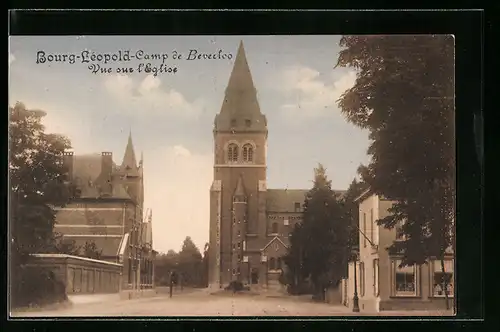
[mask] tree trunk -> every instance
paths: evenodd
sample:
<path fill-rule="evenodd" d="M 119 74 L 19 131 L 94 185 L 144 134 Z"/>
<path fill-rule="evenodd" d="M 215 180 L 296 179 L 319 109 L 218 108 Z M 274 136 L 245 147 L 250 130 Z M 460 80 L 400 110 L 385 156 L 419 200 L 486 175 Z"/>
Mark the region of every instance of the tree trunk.
<path fill-rule="evenodd" d="M 444 289 L 446 308 L 446 310 L 449 310 L 450 308 L 449 302 L 448 289 L 447 290 L 448 283 L 445 273 L 444 257 L 442 255 L 440 262 L 441 260 L 441 264 L 442 280 Z"/>

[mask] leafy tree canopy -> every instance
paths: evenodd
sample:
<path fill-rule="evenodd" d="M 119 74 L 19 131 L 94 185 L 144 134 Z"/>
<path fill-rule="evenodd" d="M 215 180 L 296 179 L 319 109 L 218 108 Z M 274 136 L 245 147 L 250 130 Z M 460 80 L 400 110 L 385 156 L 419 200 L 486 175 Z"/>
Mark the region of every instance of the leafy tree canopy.
<path fill-rule="evenodd" d="M 354 86 L 343 94 L 339 100 L 339 106 L 347 120 L 362 128 L 369 129 L 371 142 L 368 152 L 371 156 L 370 164 L 360 169 L 363 179 L 375 193 L 395 201 L 390 216 L 378 221 L 389 229 L 402 222 L 406 240 L 396 242 L 388 249 L 403 254 L 403 265 L 425 262 L 428 257 L 441 257 L 451 242 L 450 231 L 453 219 L 455 162 L 454 147 L 454 41 L 452 36 L 342 36 L 340 44 L 344 49 L 340 52 L 337 66 L 350 67 L 357 71 L 357 78 Z"/>
<path fill-rule="evenodd" d="M 70 147 L 70 142 L 66 137 L 59 135 L 46 133 L 41 120 L 47 113 L 37 110 L 28 110 L 23 103 L 16 103 L 15 107 L 9 107 L 9 166 L 10 192 L 9 199 L 10 209 L 9 222 L 13 255 L 12 259 L 15 264 L 21 264 L 27 254 L 54 251 L 56 244 L 53 229 L 55 218 L 54 206 L 63 206 L 69 198 L 68 188 L 65 183 L 66 179 L 66 174 L 62 161 L 63 152 Z"/>

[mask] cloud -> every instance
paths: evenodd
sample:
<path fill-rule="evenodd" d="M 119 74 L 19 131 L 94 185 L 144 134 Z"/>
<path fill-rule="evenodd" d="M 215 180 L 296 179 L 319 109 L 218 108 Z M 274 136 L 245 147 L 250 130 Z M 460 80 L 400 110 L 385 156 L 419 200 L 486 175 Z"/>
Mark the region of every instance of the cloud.
<path fill-rule="evenodd" d="M 311 68 L 303 66 L 293 66 L 285 69 L 282 74 L 279 88 L 289 102 L 281 106 L 282 110 L 288 114 L 312 117 L 322 116 L 331 113 L 331 108 L 337 108 L 336 102 L 343 93 L 354 85 L 357 74 L 353 71 L 349 71 L 338 77 L 333 76 L 323 78 L 319 72 Z"/>
<path fill-rule="evenodd" d="M 9 51 L 9 65 L 10 65 L 16 60 L 15 56 L 11 53 Z"/>
<path fill-rule="evenodd" d="M 79 153 L 88 153 L 95 152 L 95 147 L 92 146 L 92 139 L 90 130 L 85 130 L 82 128 L 92 128 L 88 118 L 79 116 L 80 112 L 67 108 L 61 105 L 22 99 L 12 99 L 9 103 L 13 105 L 17 100 L 21 100 L 27 109 L 32 110 L 40 110 L 45 112 L 46 114 L 42 119 L 42 123 L 45 127 L 45 131 L 48 133 L 54 133 L 63 135 L 69 138 L 71 141 L 72 148 Z"/>
<path fill-rule="evenodd" d="M 137 109 L 163 112 L 167 111 L 174 114 L 189 116 L 197 116 L 201 111 L 204 103 L 200 100 L 190 102 L 180 92 L 172 88 L 163 89 L 161 78 L 149 75 L 144 78 L 141 82 L 137 83 L 129 76 L 124 74 L 115 74 L 117 75 L 107 76 L 104 81 L 104 87 L 110 94 L 117 101 L 123 105 L 133 106 Z"/>
<path fill-rule="evenodd" d="M 154 248 L 161 252 L 166 252 L 170 249 L 180 250 L 182 243 L 186 236 L 190 236 L 201 251 L 208 240 L 209 224 L 209 191 L 213 178 L 213 157 L 211 152 L 201 153 L 195 153 L 182 144 L 179 144 L 155 151 L 145 152 L 145 185 L 147 189 L 145 193 L 145 206 L 153 209 L 153 224 Z"/>

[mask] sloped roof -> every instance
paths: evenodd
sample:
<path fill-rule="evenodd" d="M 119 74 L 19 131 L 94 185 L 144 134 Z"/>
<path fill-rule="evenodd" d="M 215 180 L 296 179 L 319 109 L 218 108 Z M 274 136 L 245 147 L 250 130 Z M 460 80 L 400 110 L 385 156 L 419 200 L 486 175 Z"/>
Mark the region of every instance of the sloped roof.
<path fill-rule="evenodd" d="M 231 72 L 220 113 L 216 116 L 214 125 L 216 130 L 229 131 L 229 130 L 244 131 L 267 131 L 267 121 L 265 116 L 261 113 L 252 77 L 242 41 L 240 42 L 233 68 Z"/>
<path fill-rule="evenodd" d="M 263 248 L 269 243 L 269 239 L 267 238 L 247 238 L 246 251 L 258 251 L 260 252 L 262 248 Z"/>
<path fill-rule="evenodd" d="M 267 192 L 266 207 L 267 211 L 272 212 L 295 212 L 295 203 L 300 203 L 302 207 L 309 189 L 268 189 Z M 344 190 L 333 190 L 338 196 L 340 199 L 346 191 Z"/>
<path fill-rule="evenodd" d="M 102 158 L 102 154 L 94 153 L 96 154 L 74 155 L 73 158 L 73 175 L 75 183 L 81 190 L 81 198 L 97 198 L 101 196 L 96 185 L 98 182 L 101 174 Z M 117 198 L 130 199 L 130 196 L 125 189 L 122 184 L 116 181 L 113 181 L 113 188 L 112 197 Z M 112 172 L 117 173 L 119 169 L 113 161 Z"/>
<path fill-rule="evenodd" d="M 280 237 L 276 236 L 270 240 L 261 250 L 265 250 L 268 247 L 274 242 L 277 241 L 282 244 L 285 248 L 288 248 L 288 246 Z"/>
<path fill-rule="evenodd" d="M 139 173 L 132 140 L 132 136 L 130 132 L 128 139 L 127 145 L 125 151 L 121 167 L 120 166 L 120 171 L 131 176 L 139 176 Z"/>
<path fill-rule="evenodd" d="M 101 162 L 102 158 L 101 154 L 95 153 L 96 154 L 74 155 L 73 160 L 73 177 L 79 179 L 86 184 L 89 180 L 95 182 L 101 173 Z M 117 167 L 113 161 L 113 170 L 116 171 Z"/>
<path fill-rule="evenodd" d="M 295 203 L 303 204 L 308 190 L 304 189 L 268 189 L 267 192 L 266 207 L 267 211 L 272 212 L 295 212 Z"/>

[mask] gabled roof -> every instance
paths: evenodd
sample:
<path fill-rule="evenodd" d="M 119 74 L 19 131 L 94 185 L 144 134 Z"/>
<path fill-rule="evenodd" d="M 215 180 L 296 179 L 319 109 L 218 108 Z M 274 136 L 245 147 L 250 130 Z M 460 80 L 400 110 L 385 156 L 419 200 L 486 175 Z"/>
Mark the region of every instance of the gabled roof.
<path fill-rule="evenodd" d="M 267 247 L 273 243 L 273 242 L 278 241 L 286 248 L 288 248 L 288 246 L 277 236 L 276 236 L 268 242 L 261 250 L 262 251 L 264 251 Z"/>

